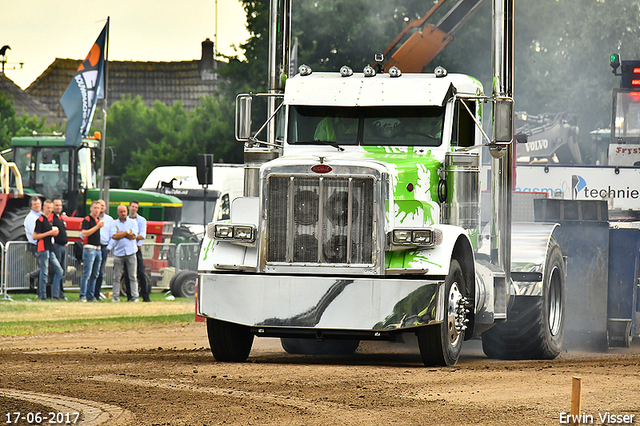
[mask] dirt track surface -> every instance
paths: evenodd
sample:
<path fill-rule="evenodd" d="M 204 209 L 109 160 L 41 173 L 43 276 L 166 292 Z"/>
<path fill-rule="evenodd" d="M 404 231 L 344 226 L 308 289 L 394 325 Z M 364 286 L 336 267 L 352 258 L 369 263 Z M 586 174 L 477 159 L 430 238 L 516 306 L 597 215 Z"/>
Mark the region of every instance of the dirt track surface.
<path fill-rule="evenodd" d="M 52 413 L 82 413 L 77 424 L 94 425 L 376 425 L 391 424 L 414 425 L 561 425 L 561 413 L 570 411 L 572 376 L 582 377 L 582 412 L 593 417 L 593 424 L 604 424 L 598 416 L 606 413 L 633 416 L 634 424 L 640 424 L 640 344 L 635 341 L 632 348 L 611 350 L 608 354 L 564 353 L 554 361 L 496 361 L 485 358 L 477 341 L 467 342 L 459 363 L 453 368 L 424 368 L 413 345 L 362 343 L 355 355 L 347 357 L 313 357 L 286 355 L 276 339 L 257 339 L 247 363 L 217 363 L 209 352 L 205 324 L 196 323 L 188 326 L 112 332 L 82 332 L 29 337 L 0 338 L 0 423 L 6 423 L 8 412 L 41 413 L 52 420 Z M 24 419 L 14 424 L 33 424 Z"/>

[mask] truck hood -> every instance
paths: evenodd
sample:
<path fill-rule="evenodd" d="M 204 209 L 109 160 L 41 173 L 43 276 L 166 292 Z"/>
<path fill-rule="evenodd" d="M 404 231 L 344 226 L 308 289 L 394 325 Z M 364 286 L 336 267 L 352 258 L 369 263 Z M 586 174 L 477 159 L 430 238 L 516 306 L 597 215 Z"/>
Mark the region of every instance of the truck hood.
<path fill-rule="evenodd" d="M 365 146 L 361 147 L 346 147 L 345 151 L 338 151 L 332 147 L 328 150 L 314 150 L 314 155 L 309 151 L 280 157 L 263 165 L 263 172 L 270 173 L 282 167 L 287 169 L 295 165 L 300 172 L 314 174 L 311 168 L 316 165 L 323 164 L 338 170 L 352 168 L 377 170 L 389 176 L 391 199 L 386 208 L 388 214 L 392 212 L 398 223 L 403 223 L 408 217 L 413 224 L 418 217 L 421 225 L 434 224 L 434 217 L 439 213 L 438 198 L 438 188 L 441 178 L 439 173 L 444 161 L 445 149 L 437 147 L 412 147 Z M 333 170 L 325 174 L 330 177 Z"/>

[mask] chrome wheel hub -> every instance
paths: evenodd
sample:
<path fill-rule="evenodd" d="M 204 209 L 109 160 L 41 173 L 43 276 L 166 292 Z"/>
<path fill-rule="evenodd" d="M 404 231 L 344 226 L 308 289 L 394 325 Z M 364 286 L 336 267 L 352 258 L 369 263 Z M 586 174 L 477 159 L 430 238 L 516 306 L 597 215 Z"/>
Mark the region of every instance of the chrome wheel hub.
<path fill-rule="evenodd" d="M 449 339 L 452 345 L 456 345 L 462 334 L 467 328 L 468 319 L 466 318 L 466 314 L 470 311 L 467 309 L 468 299 L 461 294 L 457 282 L 453 282 L 451 286 L 448 297 L 447 316 L 446 322 Z"/>

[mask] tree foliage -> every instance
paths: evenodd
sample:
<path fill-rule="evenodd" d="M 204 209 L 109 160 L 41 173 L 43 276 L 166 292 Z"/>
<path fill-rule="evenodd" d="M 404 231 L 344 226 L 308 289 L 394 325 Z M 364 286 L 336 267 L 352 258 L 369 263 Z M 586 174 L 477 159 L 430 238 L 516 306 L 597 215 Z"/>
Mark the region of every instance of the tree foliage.
<path fill-rule="evenodd" d="M 582 139 L 588 139 L 589 130 L 610 125 L 611 90 L 619 85 L 619 77 L 614 77 L 608 64 L 609 53 L 619 53 L 623 59 L 640 59 L 640 0 L 515 0 L 515 76 L 514 93 L 517 109 L 532 114 L 567 112 L 578 116 Z M 299 40 L 299 63 L 306 63 L 318 71 L 336 71 L 345 63 L 356 71 L 371 62 L 374 53 L 383 51 L 408 22 L 424 15 L 436 1 L 399 0 L 388 2 L 376 0 L 293 0 L 292 33 Z M 451 71 L 473 75 L 483 83 L 487 92 L 491 92 L 491 1 L 485 1 L 478 10 L 457 33 L 454 40 L 425 69 L 430 72 L 437 64 Z M 246 61 L 235 61 L 232 74 L 243 77 L 251 88 L 263 88 L 267 73 L 269 1 L 242 0 L 248 19 L 248 28 L 252 36 L 241 48 L 245 49 Z M 435 14 L 428 22 L 435 24 L 442 15 Z M 449 0 L 444 9 L 456 2 Z"/>
<path fill-rule="evenodd" d="M 50 133 L 55 130 L 59 130 L 57 126 L 46 126 L 46 117 L 39 118 L 35 116 L 22 115 L 18 116 L 13 106 L 13 100 L 7 98 L 3 92 L 0 92 L 0 149 L 5 149 L 9 147 L 12 138 L 18 136 L 26 136 L 31 135 L 35 132 L 42 133 Z"/>
<path fill-rule="evenodd" d="M 538 0 L 532 3 L 520 4 L 521 13 L 516 12 L 518 27 L 516 58 L 516 101 L 520 108 L 537 113 L 566 111 L 578 115 L 583 135 L 594 128 L 608 126 L 610 122 L 612 89 L 620 86 L 620 79 L 612 75 L 608 60 L 610 53 L 619 53 L 623 59 L 640 59 L 640 2 L 635 0 L 561 0 L 554 2 L 543 2 Z"/>
<path fill-rule="evenodd" d="M 242 162 L 242 146 L 236 142 L 233 133 L 233 106 L 217 98 L 206 97 L 194 111 L 186 112 L 179 101 L 172 106 L 168 106 L 158 101 L 150 109 L 139 96 L 133 99 L 129 97 L 116 102 L 109 108 L 107 118 L 107 145 L 109 150 L 105 163 L 106 175 L 121 177 L 121 184 L 133 188 L 138 188 L 150 172 L 158 166 L 173 165 L 195 165 L 197 153 L 213 153 L 216 161 L 225 162 Z"/>

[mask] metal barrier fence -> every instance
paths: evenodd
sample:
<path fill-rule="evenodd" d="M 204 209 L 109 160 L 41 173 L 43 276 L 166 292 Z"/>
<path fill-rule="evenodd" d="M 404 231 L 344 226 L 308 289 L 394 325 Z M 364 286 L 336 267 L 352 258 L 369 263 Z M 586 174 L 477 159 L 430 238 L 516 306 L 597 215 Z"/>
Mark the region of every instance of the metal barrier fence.
<path fill-rule="evenodd" d="M 0 300 L 11 300 L 8 294 L 5 283 L 5 278 L 4 274 L 0 274 Z M 0 243 L 0 267 L 3 272 L 5 269 L 4 265 L 6 260 L 5 253 L 5 249 L 4 244 Z"/>
<path fill-rule="evenodd" d="M 196 271 L 197 267 L 200 249 L 200 243 L 183 243 L 177 245 L 176 250 L 176 255 L 175 257 L 176 261 L 175 266 L 176 272 L 183 270 L 191 270 Z"/>
<path fill-rule="evenodd" d="M 30 273 L 38 269 L 37 259 L 34 254 L 29 249 L 31 243 L 24 241 L 8 241 L 5 247 L 3 266 L 3 278 L 7 292 L 14 290 L 28 290 L 33 288 L 37 288 L 37 277 L 35 282 L 36 287 L 32 287 Z"/>
<path fill-rule="evenodd" d="M 181 244 L 165 243 L 159 244 L 145 242 L 142 247 L 142 255 L 145 262 L 145 271 L 154 288 L 169 289 L 171 279 L 176 272 L 182 270 L 197 270 L 200 243 L 185 243 Z M 38 277 L 31 273 L 38 269 L 37 259 L 29 250 L 28 242 L 20 241 L 10 241 L 4 246 L 0 245 L 0 254 L 2 258 L 2 274 L 0 274 L 0 296 L 8 297 L 8 291 L 27 290 L 37 290 Z M 71 288 L 79 288 L 83 269 L 82 261 L 77 259 L 74 252 L 74 244 L 66 246 L 66 266 L 63 281 L 65 290 Z M 113 257 L 110 253 L 107 259 L 104 281 L 101 288 L 112 288 L 114 278 L 114 262 Z"/>

